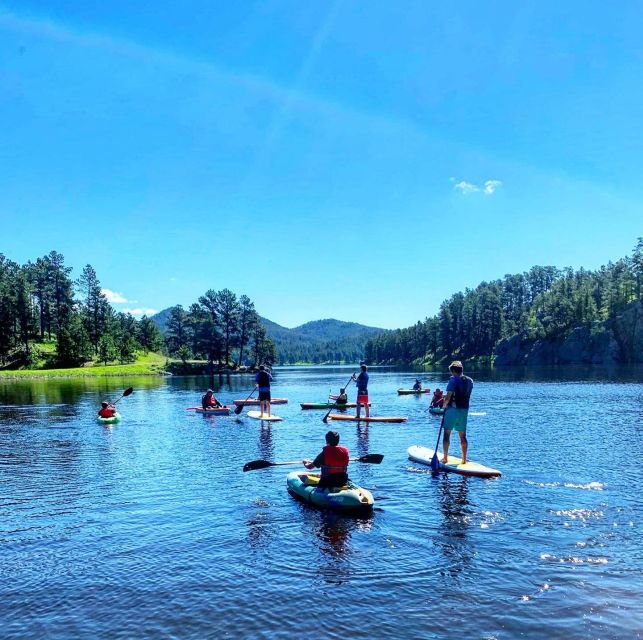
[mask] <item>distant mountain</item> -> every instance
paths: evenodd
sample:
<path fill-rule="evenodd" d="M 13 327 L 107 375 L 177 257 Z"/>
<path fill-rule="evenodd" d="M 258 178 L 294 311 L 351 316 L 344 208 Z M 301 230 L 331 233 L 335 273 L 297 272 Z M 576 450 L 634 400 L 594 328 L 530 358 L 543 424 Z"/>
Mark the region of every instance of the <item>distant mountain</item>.
<path fill-rule="evenodd" d="M 261 322 L 276 345 L 279 364 L 292 364 L 302 362 L 323 363 L 356 362 L 363 358 L 365 344 L 368 339 L 386 330 L 368 326 L 352 322 L 346 322 L 333 319 L 326 319 L 309 322 L 294 328 L 284 327 L 268 319 L 260 317 Z M 167 308 L 150 317 L 164 334 L 171 309 Z"/>

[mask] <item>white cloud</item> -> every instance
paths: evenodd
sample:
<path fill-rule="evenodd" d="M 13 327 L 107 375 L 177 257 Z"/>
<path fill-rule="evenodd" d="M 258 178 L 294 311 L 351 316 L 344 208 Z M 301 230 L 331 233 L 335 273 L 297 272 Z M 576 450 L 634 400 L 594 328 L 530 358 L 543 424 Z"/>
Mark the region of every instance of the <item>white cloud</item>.
<path fill-rule="evenodd" d="M 502 181 L 494 179 L 486 180 L 481 186 L 462 180 L 457 183 L 455 177 L 450 177 L 449 180 L 455 184 L 453 188 L 458 190 L 462 193 L 466 195 L 473 193 L 482 191 L 486 195 L 492 195 L 498 188 L 502 186 Z"/>
<path fill-rule="evenodd" d="M 496 189 L 502 186 L 502 182 L 499 180 L 487 180 L 484 184 L 484 188 L 483 190 L 486 195 L 492 195 Z"/>
<path fill-rule="evenodd" d="M 454 189 L 460 190 L 464 194 L 468 194 L 479 191 L 479 187 L 474 184 L 461 180 L 463 181 L 458 182 L 454 185 Z"/>
<path fill-rule="evenodd" d="M 158 310 L 151 308 L 126 308 L 121 310 L 124 313 L 129 313 L 135 316 L 139 317 L 143 315 L 150 316 L 154 315 L 154 314 L 158 313 Z"/>
<path fill-rule="evenodd" d="M 106 288 L 102 288 L 101 291 L 103 295 L 107 298 L 108 302 L 113 303 L 119 304 L 123 303 L 132 302 L 127 300 L 122 294 L 111 290 Z"/>

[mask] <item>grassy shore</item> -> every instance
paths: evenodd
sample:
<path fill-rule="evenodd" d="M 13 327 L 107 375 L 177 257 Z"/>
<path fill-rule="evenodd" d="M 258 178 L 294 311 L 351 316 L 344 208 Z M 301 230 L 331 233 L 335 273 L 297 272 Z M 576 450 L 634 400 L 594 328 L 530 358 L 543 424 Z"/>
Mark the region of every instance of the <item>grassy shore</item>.
<path fill-rule="evenodd" d="M 143 375 L 160 375 L 166 364 L 166 357 L 160 354 L 150 353 L 146 354 L 139 354 L 135 362 L 123 365 L 113 364 L 104 365 L 95 363 L 81 367 L 73 368 L 49 369 L 25 369 L 0 371 L 0 379 L 50 378 L 100 377 Z"/>

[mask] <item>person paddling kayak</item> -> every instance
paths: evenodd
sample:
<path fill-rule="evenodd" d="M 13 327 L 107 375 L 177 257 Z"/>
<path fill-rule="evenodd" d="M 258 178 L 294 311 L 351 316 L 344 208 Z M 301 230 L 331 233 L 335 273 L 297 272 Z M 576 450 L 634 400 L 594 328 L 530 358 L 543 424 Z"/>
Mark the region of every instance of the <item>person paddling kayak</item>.
<path fill-rule="evenodd" d="M 341 390 L 340 388 L 340 393 L 337 397 L 335 401 L 335 404 L 340 405 L 347 404 L 348 402 L 348 397 L 344 388 L 342 388 Z"/>
<path fill-rule="evenodd" d="M 367 365 L 363 363 L 361 365 L 361 373 L 356 377 L 354 373 L 351 379 L 355 380 L 357 389 L 357 401 L 356 417 L 359 418 L 362 404 L 365 408 L 365 416 L 369 418 L 369 409 L 368 386 L 369 376 L 367 372 Z"/>
<path fill-rule="evenodd" d="M 321 477 L 317 487 L 327 489 L 344 486 L 348 481 L 348 475 L 347 473 L 350 455 L 348 449 L 343 446 L 339 446 L 340 437 L 338 432 L 334 431 L 328 431 L 325 436 L 326 446 L 324 446 L 322 452 L 312 461 L 305 459 L 302 462 L 307 469 L 321 468 Z"/>
<path fill-rule="evenodd" d="M 117 412 L 115 406 L 107 401 L 103 401 L 101 404 L 101 408 L 98 412 L 98 416 L 102 418 L 110 418 L 115 416 Z"/>
<path fill-rule="evenodd" d="M 208 389 L 202 397 L 202 409 L 205 410 L 213 408 L 218 408 L 223 406 L 216 398 L 212 389 Z"/>
<path fill-rule="evenodd" d="M 466 435 L 466 431 L 470 397 L 473 389 L 473 380 L 463 374 L 463 364 L 459 361 L 453 361 L 448 368 L 452 375 L 447 385 L 443 406 L 445 410 L 443 420 L 444 427 L 442 463 L 447 464 L 451 430 L 457 431 L 460 439 L 462 454 L 462 464 L 466 464 L 467 460 L 468 442 Z"/>
<path fill-rule="evenodd" d="M 413 386 L 413 390 L 416 391 L 421 391 L 422 389 L 422 384 L 420 380 L 418 379 L 417 378 Z"/>
<path fill-rule="evenodd" d="M 436 388 L 431 399 L 430 408 L 442 408 L 444 403 L 444 395 L 441 389 Z"/>
<path fill-rule="evenodd" d="M 256 387 L 258 388 L 261 414 L 270 415 L 271 409 L 271 391 L 270 386 L 272 379 L 271 374 L 266 371 L 264 365 L 260 365 L 259 370 L 255 377 Z"/>

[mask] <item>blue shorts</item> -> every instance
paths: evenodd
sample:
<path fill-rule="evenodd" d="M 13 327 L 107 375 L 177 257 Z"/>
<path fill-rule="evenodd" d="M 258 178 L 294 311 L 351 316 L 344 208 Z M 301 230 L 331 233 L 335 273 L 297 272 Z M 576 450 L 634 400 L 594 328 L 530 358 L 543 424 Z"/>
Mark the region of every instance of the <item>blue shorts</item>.
<path fill-rule="evenodd" d="M 444 430 L 454 430 L 458 432 L 466 433 L 468 413 L 468 409 L 460 409 L 453 407 L 446 408 L 444 415 Z"/>

